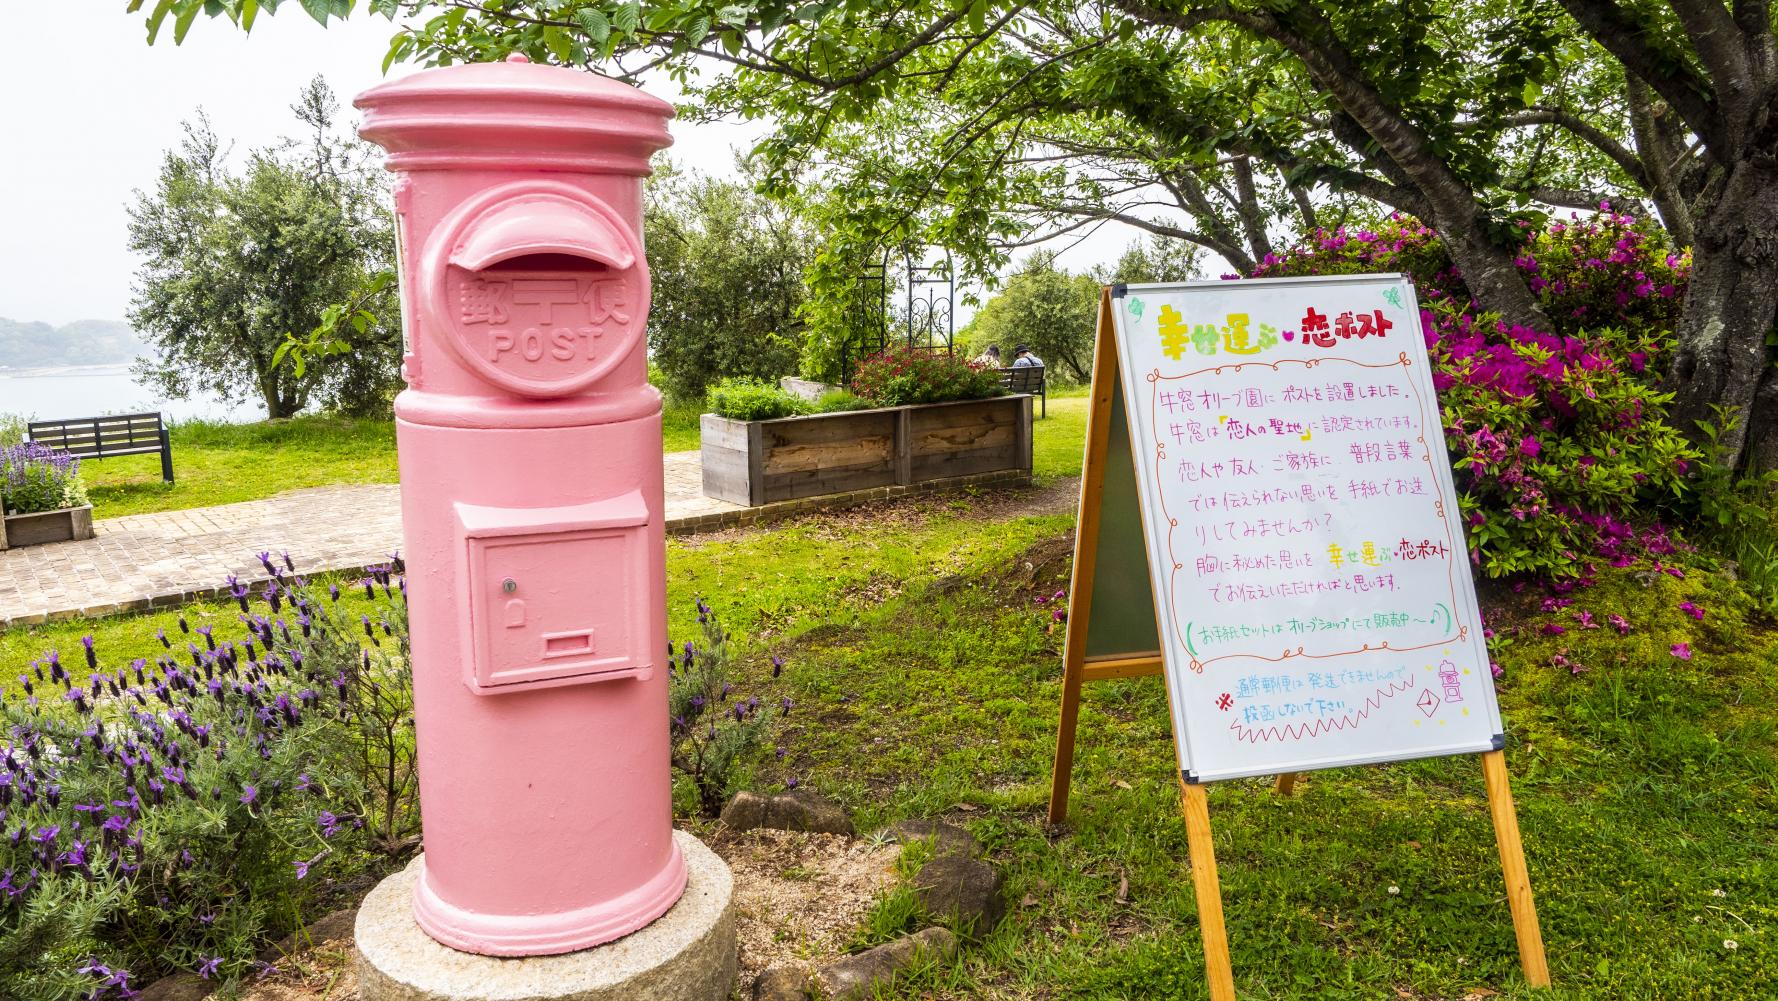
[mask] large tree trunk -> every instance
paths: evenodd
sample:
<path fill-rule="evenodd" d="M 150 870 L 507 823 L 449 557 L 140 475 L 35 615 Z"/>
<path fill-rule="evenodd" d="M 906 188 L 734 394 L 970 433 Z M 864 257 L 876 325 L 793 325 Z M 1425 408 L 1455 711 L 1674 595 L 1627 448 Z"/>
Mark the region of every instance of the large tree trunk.
<path fill-rule="evenodd" d="M 1551 326 L 1525 279 L 1513 262 L 1513 254 L 1490 240 L 1473 217 L 1452 223 L 1436 218 L 1427 221 L 1437 230 L 1480 311 L 1497 313 L 1503 322 L 1549 331 Z"/>
<path fill-rule="evenodd" d="M 1697 227 L 1692 274 L 1677 335 L 1678 347 L 1667 382 L 1676 395 L 1669 419 L 1694 442 L 1703 441 L 1698 422 L 1720 423 L 1730 417 L 1735 424 L 1719 438 L 1722 462 L 1739 466 L 1745 456 L 1773 457 L 1778 445 L 1772 438 L 1778 415 L 1755 412 L 1755 398 L 1772 380 L 1772 359 L 1766 340 L 1778 311 L 1778 166 L 1743 159 L 1728 173 L 1719 197 Z"/>

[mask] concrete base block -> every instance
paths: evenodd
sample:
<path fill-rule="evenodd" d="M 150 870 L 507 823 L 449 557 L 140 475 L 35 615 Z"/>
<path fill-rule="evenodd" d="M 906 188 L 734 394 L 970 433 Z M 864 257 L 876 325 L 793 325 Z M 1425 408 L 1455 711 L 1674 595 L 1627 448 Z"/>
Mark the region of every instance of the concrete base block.
<path fill-rule="evenodd" d="M 725 1001 L 736 976 L 737 950 L 731 874 L 728 865 L 690 834 L 673 832 L 689 869 L 685 894 L 665 915 L 633 934 L 598 947 L 562 955 L 522 958 L 497 958 L 459 952 L 435 942 L 420 929 L 411 912 L 419 861 L 379 884 L 362 903 L 356 922 L 359 986 L 362 1001 L 647 1001 Z"/>

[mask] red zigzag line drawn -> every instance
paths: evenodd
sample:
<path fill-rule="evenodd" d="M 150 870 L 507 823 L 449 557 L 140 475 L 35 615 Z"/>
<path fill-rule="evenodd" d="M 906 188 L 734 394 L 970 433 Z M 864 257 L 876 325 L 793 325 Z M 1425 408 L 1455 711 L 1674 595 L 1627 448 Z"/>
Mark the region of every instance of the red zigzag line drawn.
<path fill-rule="evenodd" d="M 1230 729 L 1236 732 L 1236 739 L 1251 743 L 1268 740 L 1301 739 L 1355 726 L 1381 705 L 1383 700 L 1414 688 L 1414 679 L 1410 675 L 1405 681 L 1392 683 L 1385 689 L 1379 688 L 1374 695 L 1367 698 L 1364 706 L 1343 716 L 1329 720 L 1318 720 L 1310 724 L 1293 724 L 1286 726 L 1272 726 L 1249 730 L 1239 722 L 1230 723 Z"/>

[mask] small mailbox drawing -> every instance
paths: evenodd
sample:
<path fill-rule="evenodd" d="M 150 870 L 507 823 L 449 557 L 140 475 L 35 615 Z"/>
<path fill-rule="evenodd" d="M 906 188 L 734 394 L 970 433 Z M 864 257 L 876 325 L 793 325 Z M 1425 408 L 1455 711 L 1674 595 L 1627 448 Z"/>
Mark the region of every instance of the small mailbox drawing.
<path fill-rule="evenodd" d="M 471 654 L 464 682 L 481 694 L 628 678 L 649 679 L 655 653 L 648 643 L 648 510 L 640 491 L 612 499 L 567 507 L 510 508 L 455 504 L 459 529 L 459 578 L 468 601 L 466 626 Z"/>

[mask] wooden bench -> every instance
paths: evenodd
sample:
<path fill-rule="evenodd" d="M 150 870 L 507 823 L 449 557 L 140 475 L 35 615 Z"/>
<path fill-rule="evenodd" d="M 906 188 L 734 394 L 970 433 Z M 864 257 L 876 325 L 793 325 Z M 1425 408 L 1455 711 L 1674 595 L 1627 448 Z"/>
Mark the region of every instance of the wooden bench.
<path fill-rule="evenodd" d="M 161 416 L 158 412 L 140 414 L 32 422 L 28 424 L 28 436 L 31 441 L 66 452 L 82 459 L 96 459 L 116 456 L 159 453 L 164 483 L 174 482 L 169 435 Z"/>
<path fill-rule="evenodd" d="M 1045 366 L 1019 366 L 999 369 L 1002 387 L 1009 393 L 1024 393 L 1038 396 L 1042 402 L 1041 416 L 1047 417 L 1046 372 Z"/>

